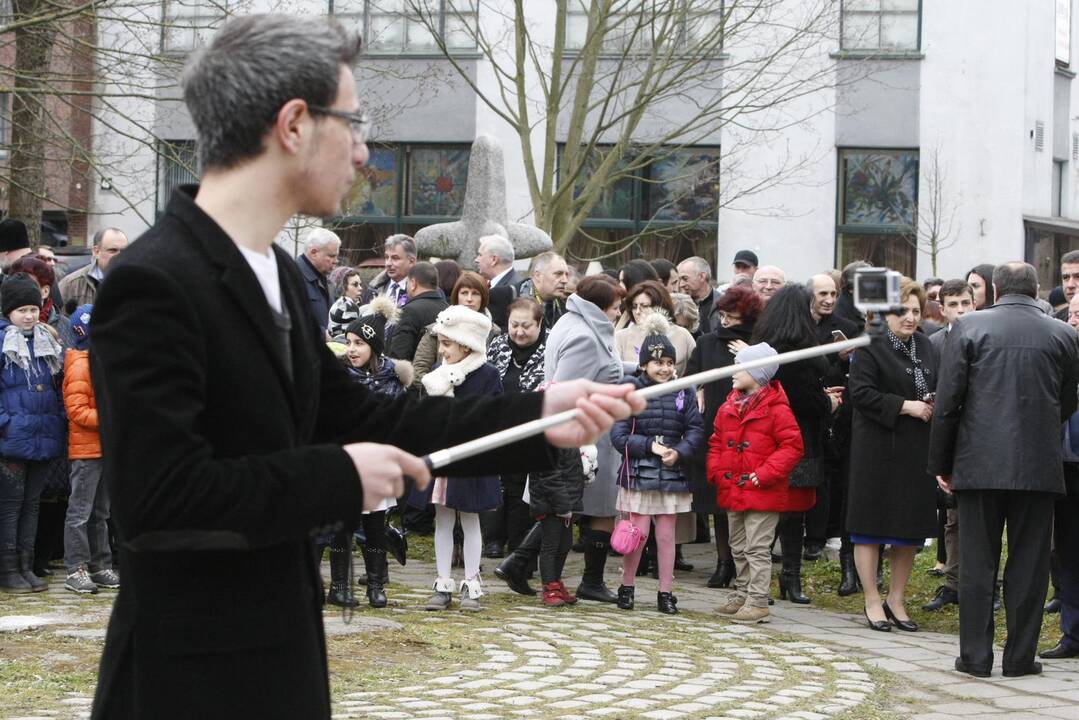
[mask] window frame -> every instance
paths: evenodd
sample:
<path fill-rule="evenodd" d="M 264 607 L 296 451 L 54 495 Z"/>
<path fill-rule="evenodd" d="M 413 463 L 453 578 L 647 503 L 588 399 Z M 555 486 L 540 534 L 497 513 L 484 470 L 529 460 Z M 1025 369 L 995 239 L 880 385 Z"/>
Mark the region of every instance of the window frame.
<path fill-rule="evenodd" d="M 382 11 L 373 0 L 353 0 L 356 5 L 362 5 L 362 9 L 340 14 L 334 11 L 341 0 L 327 0 L 327 12 L 329 16 L 358 20 L 358 29 L 363 39 L 364 55 L 374 57 L 402 57 L 409 58 L 442 57 L 443 53 L 437 45 L 415 50 L 409 49 L 408 28 L 416 25 L 426 28 L 414 15 L 408 12 Z M 457 56 L 479 56 L 480 52 L 476 44 L 469 48 L 459 48 L 446 45 L 446 33 L 447 19 L 453 17 L 470 17 L 474 27 L 478 26 L 479 10 L 478 0 L 436 0 L 439 2 L 438 19 L 439 28 L 436 38 L 441 40 L 447 53 Z M 403 30 L 404 44 L 391 48 L 383 48 L 375 47 L 371 35 L 371 16 L 398 16 L 405 24 Z M 473 9 L 467 12 L 448 7 L 451 3 L 455 5 L 459 2 L 470 2 Z"/>
<path fill-rule="evenodd" d="M 572 18 L 583 17 L 585 22 L 587 40 L 587 26 L 588 10 L 579 10 L 578 2 L 582 5 L 587 5 L 586 0 L 571 0 L 566 10 L 566 38 L 564 50 L 565 54 L 572 55 L 579 53 L 584 47 L 570 41 L 569 27 Z M 619 47 L 609 47 L 607 42 L 600 50 L 599 57 L 619 57 L 623 55 L 646 55 L 654 52 L 653 44 L 626 49 Z M 683 46 L 691 42 L 687 21 L 683 20 L 680 24 L 676 45 Z M 683 0 L 687 13 L 701 18 L 712 11 L 692 12 L 691 8 L 693 0 Z M 727 0 L 719 0 L 719 14 L 720 20 L 719 27 L 723 27 L 723 20 L 726 16 L 727 10 Z M 723 47 L 725 47 L 721 36 L 718 57 L 724 57 Z M 640 0 L 644 3 L 649 0 Z"/>
<path fill-rule="evenodd" d="M 922 51 L 922 25 L 924 0 L 918 0 L 918 6 L 916 11 L 879 10 L 874 11 L 866 10 L 849 11 L 846 7 L 848 0 L 840 0 L 839 34 L 838 38 L 839 52 L 844 55 L 895 56 L 900 56 L 920 55 Z M 862 15 L 876 15 L 878 19 L 878 27 L 885 15 L 905 15 L 916 14 L 917 20 L 916 42 L 913 48 L 889 48 L 881 47 L 879 40 L 876 48 L 847 48 L 844 43 L 846 19 L 850 13 Z"/>
<path fill-rule="evenodd" d="M 196 139 L 187 138 L 183 139 L 158 139 L 155 144 L 156 159 L 155 166 L 155 211 L 157 218 L 163 214 L 173 190 L 186 182 L 190 178 L 177 178 L 181 181 L 167 187 L 170 165 L 175 166 L 177 174 L 189 174 L 191 179 L 198 183 L 198 143 Z M 178 162 L 169 156 L 170 149 L 173 157 L 179 158 L 184 152 L 190 152 L 192 159 L 194 172 L 190 172 Z"/>
<path fill-rule="evenodd" d="M 412 170 L 411 161 L 411 149 L 444 149 L 467 150 L 471 161 L 471 144 L 467 142 L 453 143 L 396 141 L 374 144 L 381 148 L 393 148 L 397 154 L 397 170 L 395 180 L 395 206 L 393 215 L 370 215 L 341 213 L 330 218 L 333 225 L 356 225 L 361 224 L 392 225 L 394 233 L 401 232 L 401 228 L 406 225 L 426 225 L 460 220 L 461 215 L 413 215 L 406 212 L 410 204 L 407 195 L 410 191 Z"/>
<path fill-rule="evenodd" d="M 11 138 L 11 130 L 12 92 L 4 92 L 0 94 L 0 158 L 6 158 L 10 156 Z"/>
<path fill-rule="evenodd" d="M 159 45 L 161 54 L 169 56 L 184 55 L 203 47 L 204 43 L 197 43 L 199 33 L 206 31 L 215 32 L 221 24 L 230 17 L 231 11 L 228 0 L 187 0 L 181 7 L 194 9 L 197 11 L 170 15 L 170 8 L 182 5 L 176 0 L 161 0 L 162 16 Z M 191 33 L 192 43 L 190 47 L 166 46 L 172 24 L 176 20 L 182 20 L 190 24 L 181 26 L 186 34 Z M 208 14 L 201 11 L 214 8 L 220 14 Z M 210 24 L 202 25 L 196 24 L 201 20 L 210 20 Z M 198 8 L 191 8 L 197 4 Z"/>
<path fill-rule="evenodd" d="M 917 153 L 918 169 L 914 177 L 914 201 L 916 209 L 920 190 L 921 148 L 896 146 L 878 147 L 854 146 L 836 146 L 836 203 L 834 220 L 835 228 L 833 245 L 834 253 L 834 266 L 841 267 L 843 263 L 842 240 L 844 235 L 863 235 L 890 236 L 906 244 L 909 250 L 912 262 L 911 273 L 916 273 L 918 264 L 918 249 L 904 238 L 909 234 L 898 230 L 904 226 L 892 224 L 857 224 L 843 223 L 846 197 L 845 176 L 843 163 L 846 153 Z M 918 219 L 916 214 L 912 221 L 916 227 Z"/>

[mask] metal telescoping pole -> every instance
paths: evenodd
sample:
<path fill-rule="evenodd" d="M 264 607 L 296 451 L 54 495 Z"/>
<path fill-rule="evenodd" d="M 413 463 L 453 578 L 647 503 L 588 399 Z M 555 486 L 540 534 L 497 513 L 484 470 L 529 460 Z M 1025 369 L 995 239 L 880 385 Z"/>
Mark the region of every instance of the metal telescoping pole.
<path fill-rule="evenodd" d="M 789 352 L 740 364 L 704 371 L 642 389 L 638 394 L 647 400 L 694 386 L 702 385 L 731 376 L 740 371 L 773 365 L 781 365 L 802 360 L 855 349 L 869 345 L 872 340 L 867 334 L 857 338 Z M 575 408 L 499 431 L 449 448 L 430 453 L 424 459 L 429 468 L 433 471 L 451 464 L 541 433 L 552 427 L 574 420 L 579 410 Z"/>

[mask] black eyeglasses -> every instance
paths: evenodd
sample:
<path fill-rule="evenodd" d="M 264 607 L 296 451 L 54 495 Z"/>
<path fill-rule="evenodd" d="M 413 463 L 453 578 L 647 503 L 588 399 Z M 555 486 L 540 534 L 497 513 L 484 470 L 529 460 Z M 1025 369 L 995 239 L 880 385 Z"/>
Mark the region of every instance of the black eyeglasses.
<path fill-rule="evenodd" d="M 366 142 L 369 136 L 370 124 L 370 120 L 366 114 L 361 112 L 353 113 L 315 105 L 308 105 L 308 110 L 314 114 L 319 114 L 338 118 L 346 120 L 349 124 L 352 132 L 354 142 L 358 144 L 362 144 Z"/>

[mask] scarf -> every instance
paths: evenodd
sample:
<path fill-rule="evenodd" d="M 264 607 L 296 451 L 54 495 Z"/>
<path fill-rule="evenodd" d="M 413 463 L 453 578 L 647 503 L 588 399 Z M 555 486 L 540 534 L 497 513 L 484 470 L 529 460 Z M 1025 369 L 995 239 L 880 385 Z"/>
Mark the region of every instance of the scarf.
<path fill-rule="evenodd" d="M 429 396 L 454 396 L 454 388 L 459 385 L 474 371 L 478 369 L 486 363 L 486 358 L 483 353 L 472 352 L 457 363 L 443 363 L 422 377 L 422 383 Z"/>
<path fill-rule="evenodd" d="M 917 358 L 916 346 L 913 336 L 906 341 L 900 340 L 890 329 L 886 329 L 886 334 L 894 349 L 905 355 L 911 362 L 911 367 L 905 369 L 908 375 L 913 375 L 917 395 L 919 400 L 924 399 L 929 393 L 927 381 L 925 376 L 930 372 L 922 367 L 922 362 Z"/>
<path fill-rule="evenodd" d="M 28 387 L 31 383 L 31 359 L 44 361 L 49 369 L 49 374 L 54 376 L 61 371 L 63 364 L 63 349 L 43 325 L 35 325 L 32 332 L 33 346 L 32 354 L 24 332 L 15 325 L 8 325 L 4 333 L 2 352 L 6 361 L 15 365 L 22 369 L 27 378 Z"/>
<path fill-rule="evenodd" d="M 513 341 L 508 339 L 508 344 L 511 351 L 511 358 L 516 367 L 523 369 L 524 365 L 527 361 L 534 353 L 539 345 L 543 340 L 543 333 L 541 332 L 538 338 L 533 344 L 523 347 L 519 346 Z"/>
<path fill-rule="evenodd" d="M 752 393 L 748 394 L 740 391 L 738 396 L 732 399 L 735 408 L 738 414 L 739 418 L 743 418 L 762 401 L 762 399 L 767 396 L 771 386 L 762 386 Z"/>

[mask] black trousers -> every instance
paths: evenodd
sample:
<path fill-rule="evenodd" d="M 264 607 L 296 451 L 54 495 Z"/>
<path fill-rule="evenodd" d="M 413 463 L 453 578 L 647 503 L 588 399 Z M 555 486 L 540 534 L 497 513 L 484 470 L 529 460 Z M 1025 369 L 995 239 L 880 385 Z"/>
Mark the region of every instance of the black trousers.
<path fill-rule="evenodd" d="M 1061 625 L 1065 643 L 1073 647 L 1079 647 L 1079 464 L 1064 464 L 1067 493 L 1065 497 L 1057 499 L 1055 506 L 1054 526 L 1056 549 L 1060 561 L 1058 574 L 1059 588 L 1059 596 L 1062 602 L 1061 615 Z"/>
<path fill-rule="evenodd" d="M 522 500 L 527 475 L 502 475 L 501 480 L 503 492 L 503 504 L 497 509 L 480 513 L 481 529 L 484 543 L 496 542 L 506 546 L 507 550 L 512 552 L 531 528 L 534 522 L 529 509 L 529 505 Z"/>
<path fill-rule="evenodd" d="M 564 566 L 572 541 L 572 525 L 569 519 L 548 514 L 541 519 L 541 547 L 539 559 L 539 564 L 541 579 L 544 584 L 561 580 Z"/>
<path fill-rule="evenodd" d="M 1034 661 L 1043 615 L 1043 607 L 1048 581 L 1053 505 L 1059 496 L 1051 493 L 1010 490 L 961 490 L 956 492 L 959 514 L 960 600 L 960 656 L 971 668 L 987 671 L 992 668 L 994 628 L 993 601 L 994 580 L 1000 556 L 1003 528 L 1007 527 L 1008 557 L 1003 574 L 1003 599 L 1006 612 L 1007 634 L 1003 656 L 1003 667 L 1008 670 L 1023 671 Z"/>

